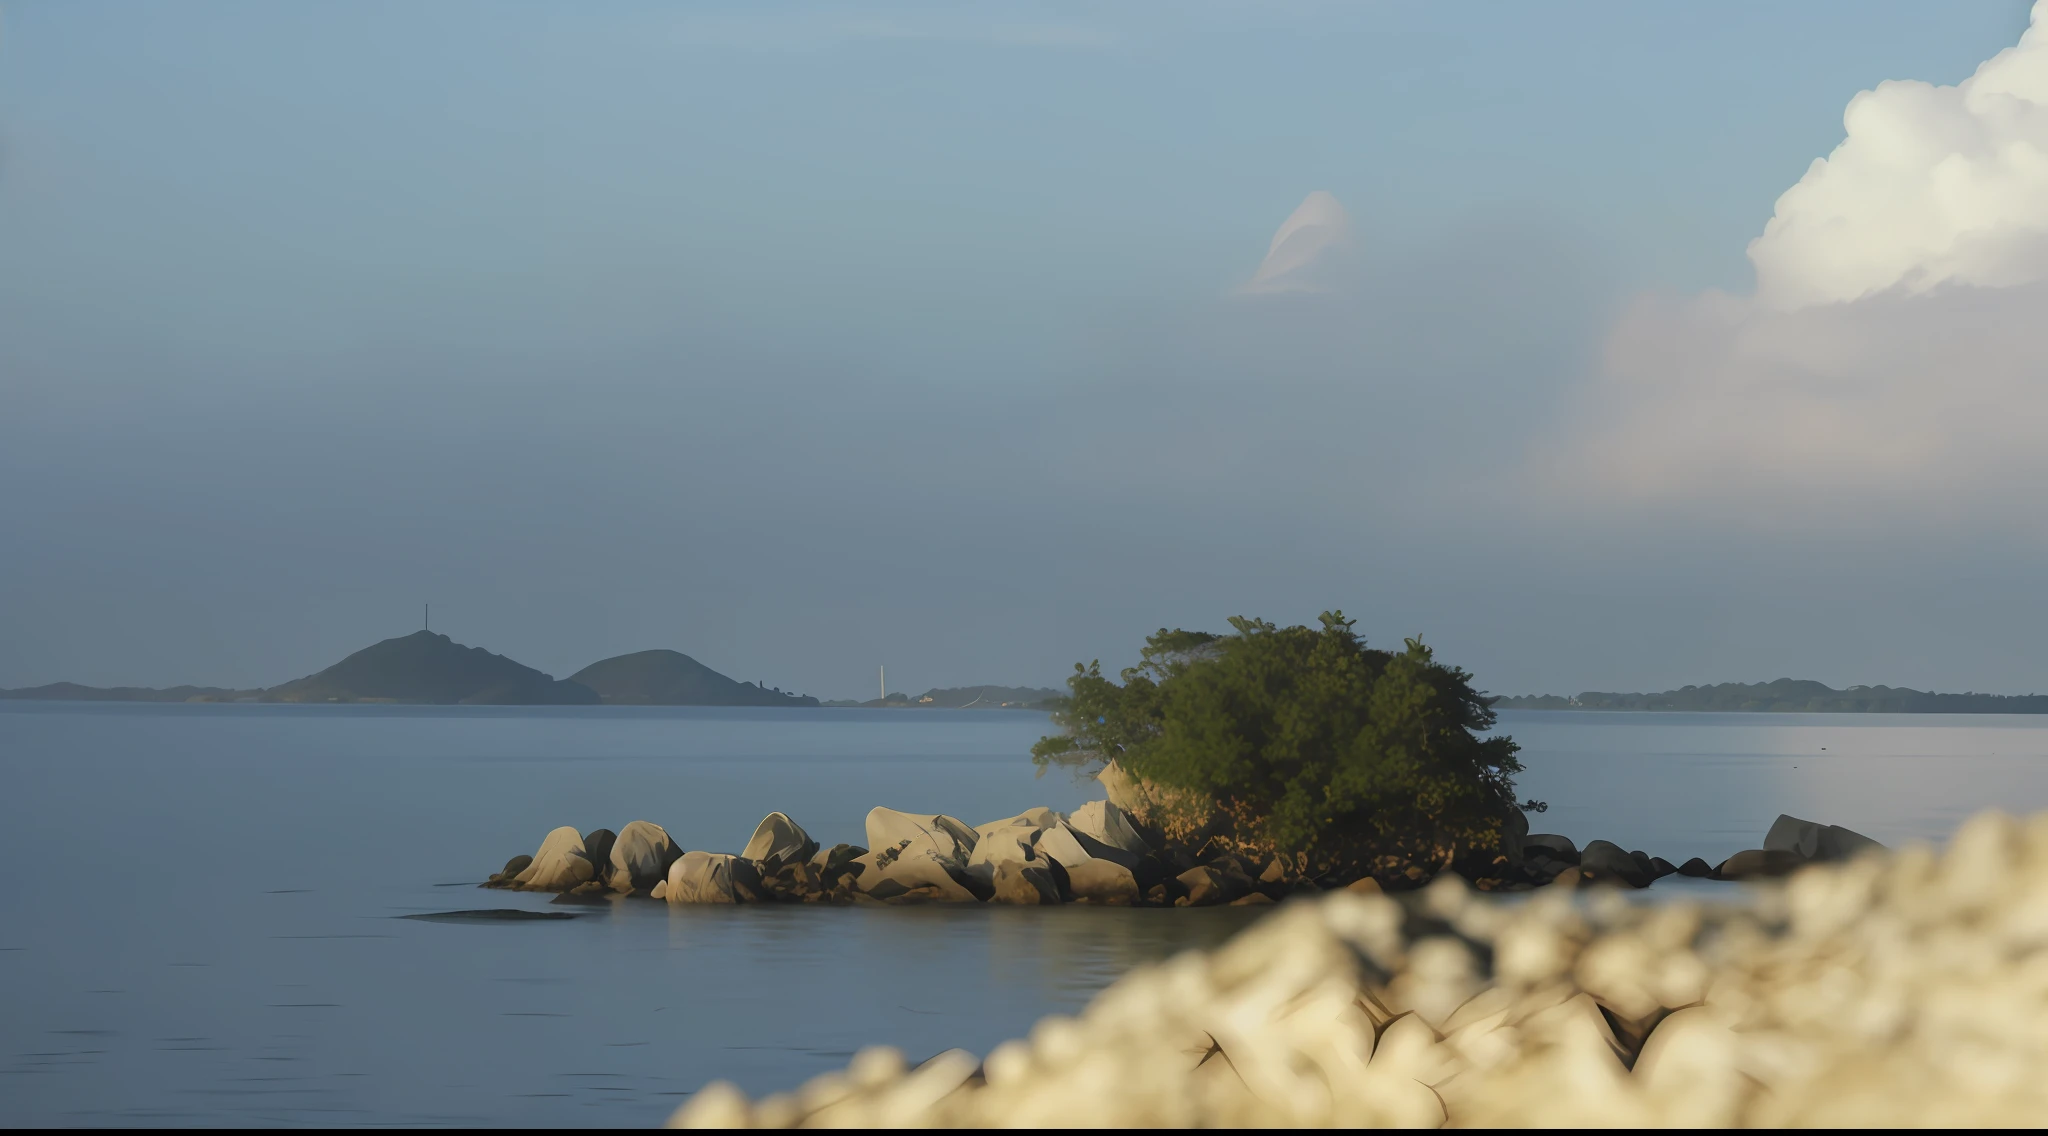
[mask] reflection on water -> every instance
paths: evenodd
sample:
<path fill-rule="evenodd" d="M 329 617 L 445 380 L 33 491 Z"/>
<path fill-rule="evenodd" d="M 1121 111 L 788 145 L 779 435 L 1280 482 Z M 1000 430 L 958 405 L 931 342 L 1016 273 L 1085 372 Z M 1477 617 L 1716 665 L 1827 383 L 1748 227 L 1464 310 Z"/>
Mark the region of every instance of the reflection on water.
<path fill-rule="evenodd" d="M 862 813 L 873 803 L 989 820 L 1035 805 L 1078 806 L 1083 789 L 1054 775 L 1037 781 L 1025 753 L 1046 722 L 1033 713 L 321 707 L 59 706 L 0 703 L 0 856 L 37 874 L 0 894 L 0 1095 L 10 1124 L 652 1124 L 705 1081 L 726 1076 L 755 1093 L 792 1086 L 872 1043 L 896 1044 L 915 1059 L 957 1045 L 982 1053 L 1051 1012 L 1071 1012 L 1129 967 L 1220 941 L 1255 917 L 1255 908 L 1188 911 L 802 907 L 673 909 L 645 901 L 569 911 L 570 920 L 414 919 L 468 908 L 563 914 L 540 897 L 448 886 L 480 878 L 558 824 L 615 828 L 640 815 L 666 824 L 687 847 L 736 849 L 767 810 L 787 809 L 824 841 L 858 840 Z M 2048 807 L 2048 720 L 1543 714 L 1502 715 L 1526 749 L 1528 791 L 1555 806 L 1539 827 L 1683 857 L 1753 845 L 1781 809 L 1846 824 L 1886 841 L 1940 836 L 1978 806 Z"/>
<path fill-rule="evenodd" d="M 2048 715 L 1691 714 L 1511 711 L 1500 714 L 1500 728 L 1523 744 L 1525 794 L 1551 802 L 1549 813 L 1531 819 L 1533 827 L 1584 841 L 1601 837 L 1679 862 L 1695 854 L 1715 863 L 1736 850 L 1757 846 L 1779 812 L 1844 825 L 1893 846 L 1916 840 L 1940 843 L 1970 814 L 1992 806 L 2021 814 L 2048 809 Z"/>

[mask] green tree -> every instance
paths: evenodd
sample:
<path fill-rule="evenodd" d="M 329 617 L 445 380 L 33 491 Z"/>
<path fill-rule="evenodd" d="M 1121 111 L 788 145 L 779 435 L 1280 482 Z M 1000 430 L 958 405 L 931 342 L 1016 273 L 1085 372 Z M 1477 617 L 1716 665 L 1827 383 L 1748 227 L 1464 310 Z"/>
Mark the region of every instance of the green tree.
<path fill-rule="evenodd" d="M 1517 746 L 1509 737 L 1482 737 L 1496 719 L 1466 671 L 1440 663 L 1418 637 L 1397 653 L 1368 648 L 1341 612 L 1326 612 L 1315 629 L 1233 617 L 1231 635 L 1163 629 L 1148 639 L 1139 663 L 1111 681 L 1096 663 L 1078 666 L 1054 722 L 1063 729 L 1032 748 L 1035 762 L 1094 771 L 1112 760 L 1128 774 L 1219 810 L 1232 822 L 1222 838 L 1243 848 L 1283 854 L 1310 875 L 1347 865 L 1390 878 L 1412 865 L 1433 872 L 1475 855 L 1490 861 L 1513 814 Z"/>

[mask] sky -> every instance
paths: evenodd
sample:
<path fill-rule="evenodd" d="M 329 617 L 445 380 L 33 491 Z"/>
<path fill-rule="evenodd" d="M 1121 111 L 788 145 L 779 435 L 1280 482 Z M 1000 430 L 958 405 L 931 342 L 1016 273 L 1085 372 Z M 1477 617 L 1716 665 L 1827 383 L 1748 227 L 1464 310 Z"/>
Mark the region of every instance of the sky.
<path fill-rule="evenodd" d="M 1496 693 L 1632 690 L 1785 677 L 2013 693 L 2048 689 L 2048 501 L 2048 33 L 2019 1 L 1645 4 L 765 4 L 0 0 L 0 683 L 275 685 L 420 623 L 562 676 L 606 655 L 669 646 L 734 676 L 831 698 L 937 686 L 1059 683 L 1078 659 L 1123 666 L 1158 626 L 1218 628 L 1233 614 L 1300 623 L 1339 607 L 1381 646 L 1418 633 Z"/>

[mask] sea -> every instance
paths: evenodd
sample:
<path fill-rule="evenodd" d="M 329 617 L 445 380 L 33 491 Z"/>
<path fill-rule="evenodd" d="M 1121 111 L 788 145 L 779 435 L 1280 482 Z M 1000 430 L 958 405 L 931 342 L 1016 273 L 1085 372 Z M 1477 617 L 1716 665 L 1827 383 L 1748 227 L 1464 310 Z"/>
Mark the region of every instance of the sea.
<path fill-rule="evenodd" d="M 557 825 L 618 829 L 636 818 L 662 823 L 683 847 L 737 852 L 766 812 L 787 811 L 823 843 L 859 842 L 869 807 L 948 813 L 975 825 L 1041 805 L 1068 811 L 1101 791 L 1058 770 L 1038 776 L 1027 750 L 1050 727 L 1043 713 L 998 710 L 404 707 L 0 702 L 0 1122 L 11 1126 L 658 1125 L 705 1083 L 725 1078 L 756 1094 L 796 1086 L 871 1044 L 895 1045 L 913 1061 L 956 1046 L 981 1054 L 1048 1014 L 1073 1012 L 1131 967 L 1221 942 L 1261 916 L 1259 909 L 677 907 L 647 901 L 578 908 L 475 886 Z M 1944 842 L 1964 817 L 1988 807 L 2023 813 L 2048 807 L 2048 717 L 1525 712 L 1503 712 L 1499 727 L 1522 745 L 1521 794 L 1549 803 L 1531 826 L 1584 841 L 1601 837 L 1678 862 L 1756 846 L 1779 812 L 1847 826 L 1890 845 Z M 1741 896 L 1744 885 L 1666 879 L 1639 896 Z M 497 921 L 444 917 L 499 908 L 574 914 L 562 920 Z"/>

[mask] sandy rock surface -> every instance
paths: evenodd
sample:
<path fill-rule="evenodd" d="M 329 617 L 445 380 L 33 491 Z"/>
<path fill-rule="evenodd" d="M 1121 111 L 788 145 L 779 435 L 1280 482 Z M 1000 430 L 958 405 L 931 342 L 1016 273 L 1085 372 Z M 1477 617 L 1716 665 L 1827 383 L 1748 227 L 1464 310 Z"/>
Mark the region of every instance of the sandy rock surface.
<path fill-rule="evenodd" d="M 671 1119 L 676 1127 L 899 1126 L 1866 1126 L 2040 1125 L 2048 1106 L 2048 815 L 2024 822 L 1992 813 L 1970 820 L 1941 855 L 1920 846 L 1801 867 L 1787 879 L 1755 885 L 1729 906 L 1629 902 L 1609 887 L 1548 887 L 1513 905 L 1470 891 L 1452 877 L 1398 900 L 1359 889 L 1288 903 L 1220 949 L 1138 969 L 1101 993 L 1079 1018 L 1052 1017 L 982 1059 L 951 1050 L 912 1069 L 892 1050 L 872 1049 L 792 1093 L 753 1102 L 727 1084 L 708 1085 Z"/>
<path fill-rule="evenodd" d="M 759 865 L 764 872 L 772 873 L 785 864 L 811 859 L 819 851 L 819 845 L 806 831 L 786 814 L 778 811 L 769 814 L 759 824 L 742 851 L 741 856 Z"/>
<path fill-rule="evenodd" d="M 566 891 L 594 879 L 597 867 L 587 853 L 581 833 L 573 826 L 562 826 L 550 831 L 526 868 L 519 872 L 514 880 L 519 886 L 536 890 Z"/>

